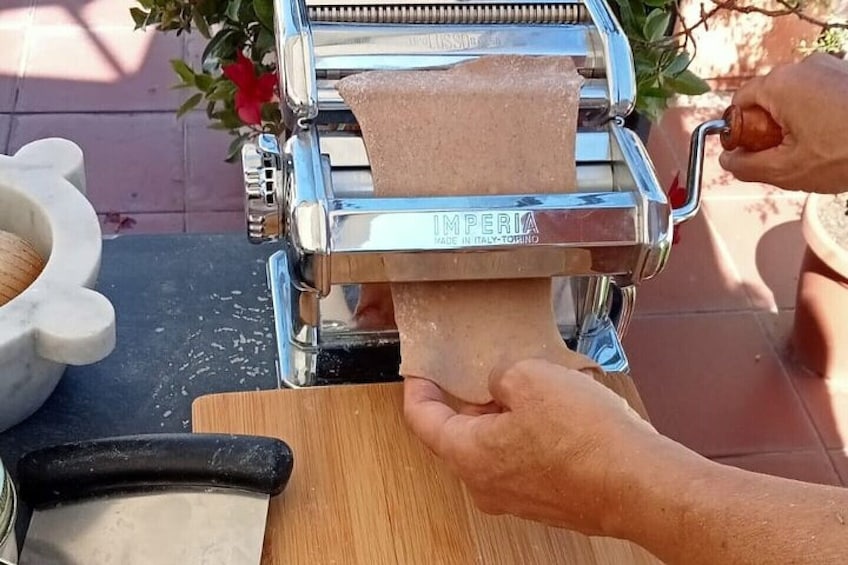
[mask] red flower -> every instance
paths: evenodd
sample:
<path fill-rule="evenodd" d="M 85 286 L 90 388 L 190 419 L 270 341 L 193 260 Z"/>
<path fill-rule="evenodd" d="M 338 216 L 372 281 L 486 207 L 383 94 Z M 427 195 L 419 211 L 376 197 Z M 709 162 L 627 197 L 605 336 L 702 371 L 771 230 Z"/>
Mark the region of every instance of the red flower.
<path fill-rule="evenodd" d="M 685 204 L 687 197 L 687 189 L 680 184 L 680 172 L 678 171 L 675 176 L 668 192 L 668 199 L 673 210 L 681 207 Z M 680 241 L 680 226 L 675 226 L 673 229 L 673 239 L 672 243 L 675 244 Z"/>
<path fill-rule="evenodd" d="M 239 117 L 246 125 L 256 125 L 261 124 L 261 112 L 263 104 L 272 100 L 274 95 L 274 90 L 277 83 L 277 73 L 265 73 L 257 78 L 253 62 L 238 51 L 236 63 L 224 66 L 222 70 L 224 75 L 237 86 L 234 102 Z"/>

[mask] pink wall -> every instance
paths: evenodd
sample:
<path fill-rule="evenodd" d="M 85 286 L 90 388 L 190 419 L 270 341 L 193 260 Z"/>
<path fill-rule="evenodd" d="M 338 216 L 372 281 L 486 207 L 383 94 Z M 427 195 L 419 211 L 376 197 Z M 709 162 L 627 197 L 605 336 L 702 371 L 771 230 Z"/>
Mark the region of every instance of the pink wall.
<path fill-rule="evenodd" d="M 817 35 L 818 28 L 793 16 L 772 18 L 757 14 L 741 14 L 722 11 L 710 20 L 709 31 L 702 27 L 693 33 L 697 46 L 696 56 L 690 68 L 694 73 L 713 82 L 716 88 L 726 85 L 730 86 L 744 78 L 767 73 L 778 64 L 796 61 L 804 57 L 798 48 L 803 40 L 814 41 Z M 702 4 L 707 12 L 716 5 L 709 0 L 682 0 L 681 13 L 684 20 L 691 25 L 698 21 Z M 759 0 L 751 4 L 770 8 L 777 7 L 775 2 Z"/>

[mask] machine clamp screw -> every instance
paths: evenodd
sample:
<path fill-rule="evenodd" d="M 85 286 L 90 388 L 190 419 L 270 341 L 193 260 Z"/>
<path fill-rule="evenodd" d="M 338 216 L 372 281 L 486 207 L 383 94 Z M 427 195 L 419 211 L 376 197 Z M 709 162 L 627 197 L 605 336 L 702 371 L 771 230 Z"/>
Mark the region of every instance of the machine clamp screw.
<path fill-rule="evenodd" d="M 245 143 L 242 149 L 241 156 L 245 193 L 245 209 L 248 241 L 256 244 L 280 239 L 284 232 L 282 213 L 282 199 L 283 179 L 281 154 L 279 144 L 275 136 L 268 134 L 262 134 L 253 142 Z"/>

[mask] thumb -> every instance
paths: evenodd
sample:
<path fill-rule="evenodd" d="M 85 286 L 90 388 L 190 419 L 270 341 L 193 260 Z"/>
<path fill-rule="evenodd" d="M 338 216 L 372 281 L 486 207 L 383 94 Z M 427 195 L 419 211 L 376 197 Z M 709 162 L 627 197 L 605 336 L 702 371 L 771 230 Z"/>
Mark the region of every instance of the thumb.
<path fill-rule="evenodd" d="M 502 365 L 495 368 L 490 376 L 489 383 L 490 392 L 495 402 L 504 408 L 511 409 L 519 407 L 528 400 L 544 396 L 546 385 L 561 372 L 562 368 L 543 359 L 532 358 L 519 361 L 510 365 Z"/>

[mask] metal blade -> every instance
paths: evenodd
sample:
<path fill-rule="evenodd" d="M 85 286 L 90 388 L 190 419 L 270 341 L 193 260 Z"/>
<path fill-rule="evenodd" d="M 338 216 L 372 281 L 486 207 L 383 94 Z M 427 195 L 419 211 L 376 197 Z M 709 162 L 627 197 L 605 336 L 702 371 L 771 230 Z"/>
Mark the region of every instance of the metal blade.
<path fill-rule="evenodd" d="M 34 512 L 18 565 L 256 565 L 260 564 L 269 500 L 268 495 L 229 490 L 196 490 L 188 492 L 166 492 L 90 500 Z"/>

